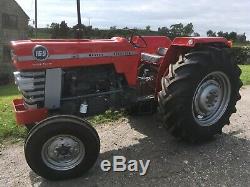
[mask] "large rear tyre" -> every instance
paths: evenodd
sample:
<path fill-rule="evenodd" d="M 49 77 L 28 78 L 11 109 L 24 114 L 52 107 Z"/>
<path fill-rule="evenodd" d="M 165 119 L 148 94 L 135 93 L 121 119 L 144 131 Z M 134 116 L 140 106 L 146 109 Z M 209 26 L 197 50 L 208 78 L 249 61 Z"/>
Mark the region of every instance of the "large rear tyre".
<path fill-rule="evenodd" d="M 97 133 L 93 127 L 85 120 L 72 116 L 56 116 L 46 119 L 35 126 L 30 132 L 25 142 L 24 150 L 27 163 L 33 171 L 44 178 L 51 180 L 59 180 L 79 177 L 89 170 L 95 163 L 98 157 L 100 149 L 100 141 Z"/>
<path fill-rule="evenodd" d="M 193 51 L 188 54 L 186 54 L 183 60 L 174 65 L 171 72 L 167 76 L 162 78 L 162 91 L 160 91 L 158 95 L 160 116 L 163 118 L 164 125 L 175 137 L 190 141 L 192 142 L 211 138 L 213 135 L 221 133 L 224 126 L 230 123 L 229 119 L 232 113 L 236 112 L 235 104 L 240 98 L 239 90 L 242 85 L 240 78 L 241 71 L 237 65 L 232 62 L 228 49 L 218 49 L 213 47 Z"/>

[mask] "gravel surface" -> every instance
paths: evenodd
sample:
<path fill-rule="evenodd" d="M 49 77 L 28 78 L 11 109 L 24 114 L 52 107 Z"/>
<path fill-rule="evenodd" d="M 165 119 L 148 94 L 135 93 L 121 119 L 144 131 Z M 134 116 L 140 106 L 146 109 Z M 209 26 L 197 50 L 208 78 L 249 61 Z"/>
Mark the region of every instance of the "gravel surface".
<path fill-rule="evenodd" d="M 93 169 L 81 178 L 73 180 L 57 182 L 50 182 L 43 179 L 31 171 L 26 163 L 23 152 L 23 147 L 22 143 L 1 147 L 0 152 L 0 186 L 104 186 L 203 186 L 250 186 L 250 101 L 250 87 L 246 87 L 241 90 L 242 99 L 237 106 L 238 112 L 231 117 L 231 125 L 224 128 L 222 136 L 217 136 L 211 141 L 205 143 L 193 145 L 177 141 L 164 130 L 154 116 L 140 117 L 135 117 L 121 120 L 115 124 L 108 124 L 100 126 L 97 129 L 101 139 L 101 153 L 97 163 Z M 100 168 L 100 162 L 103 160 L 112 160 L 112 155 L 117 155 L 124 156 L 128 159 L 147 160 L 151 160 L 150 166 L 147 175 L 142 177 L 138 173 L 122 172 L 124 173 L 103 172 Z"/>

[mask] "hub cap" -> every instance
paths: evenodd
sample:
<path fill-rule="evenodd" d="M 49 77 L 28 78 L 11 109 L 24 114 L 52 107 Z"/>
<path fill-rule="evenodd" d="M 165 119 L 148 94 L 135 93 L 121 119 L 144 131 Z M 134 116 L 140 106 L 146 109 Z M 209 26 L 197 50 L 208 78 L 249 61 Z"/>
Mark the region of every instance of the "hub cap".
<path fill-rule="evenodd" d="M 85 147 L 83 143 L 77 138 L 73 136 L 69 135 L 61 135 L 50 138 L 44 145 L 43 144 L 41 155 L 42 153 L 42 158 L 45 164 L 52 169 L 62 171 L 71 169 L 75 167 L 80 164 L 83 159 L 85 155 Z"/>
<path fill-rule="evenodd" d="M 199 125 L 202 126 L 210 126 L 218 122 L 225 112 L 228 106 L 230 100 L 231 94 L 231 85 L 229 79 L 225 73 L 217 71 L 219 72 L 213 72 L 209 74 L 200 82 L 193 98 L 192 106 L 192 110 L 194 118 Z"/>

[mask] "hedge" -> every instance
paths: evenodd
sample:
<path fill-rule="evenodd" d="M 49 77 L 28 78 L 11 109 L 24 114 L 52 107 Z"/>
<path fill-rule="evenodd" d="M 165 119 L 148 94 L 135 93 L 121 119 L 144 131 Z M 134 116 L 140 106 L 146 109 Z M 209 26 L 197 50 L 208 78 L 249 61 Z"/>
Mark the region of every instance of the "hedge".
<path fill-rule="evenodd" d="M 13 82 L 13 76 L 12 71 L 13 73 L 12 66 L 11 68 L 10 64 L 6 63 L 0 63 L 0 85 L 5 85 L 10 83 Z"/>
<path fill-rule="evenodd" d="M 233 47 L 232 50 L 232 56 L 235 62 L 237 62 L 237 64 L 250 64 L 250 47 L 245 46 L 243 47 Z"/>

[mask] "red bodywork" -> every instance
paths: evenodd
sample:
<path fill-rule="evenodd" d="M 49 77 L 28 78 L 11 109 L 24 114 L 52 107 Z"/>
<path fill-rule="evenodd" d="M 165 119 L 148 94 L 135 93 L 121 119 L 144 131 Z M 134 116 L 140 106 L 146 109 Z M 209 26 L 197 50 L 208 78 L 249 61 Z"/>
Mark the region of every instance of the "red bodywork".
<path fill-rule="evenodd" d="M 13 62 L 16 69 L 20 71 L 38 70 L 54 68 L 68 68 L 100 65 L 107 64 L 113 64 L 117 73 L 124 74 L 129 87 L 137 87 L 137 71 L 141 61 L 141 52 L 151 53 L 154 54 L 159 47 L 168 48 L 168 50 L 165 56 L 161 61 L 158 72 L 155 92 L 156 94 L 161 90 L 160 82 L 163 75 L 168 72 L 168 68 L 170 64 L 174 64 L 178 60 L 179 55 L 183 54 L 191 48 L 194 48 L 197 44 L 222 43 L 226 46 L 230 47 L 230 43 L 224 38 L 201 38 L 191 37 L 175 38 L 172 42 L 169 38 L 162 36 L 145 36 L 144 39 L 147 43 L 147 47 L 139 48 L 134 47 L 127 39 L 119 37 L 111 38 L 113 39 L 95 40 L 36 40 L 16 41 L 11 43 L 11 47 L 13 51 Z M 16 115 L 16 118 L 19 123 L 26 124 L 39 121 L 46 118 L 48 110 L 44 109 L 26 110 L 23 105 L 22 100 L 15 100 L 14 103 Z M 49 58 L 44 61 L 37 61 L 33 56 L 33 48 L 38 45 L 41 45 L 47 48 L 49 53 Z M 138 37 L 134 37 L 133 42 L 141 46 L 145 45 L 143 41 Z M 82 53 L 85 57 L 81 59 Z M 125 55 L 118 55 L 120 54 L 127 54 Z"/>
<path fill-rule="evenodd" d="M 46 108 L 36 109 L 28 109 L 28 111 L 25 107 L 23 99 L 15 99 L 14 101 L 13 99 L 13 104 L 15 111 L 16 122 L 19 124 L 26 124 L 26 125 L 35 123 L 47 118 L 48 116 L 48 111 Z"/>

